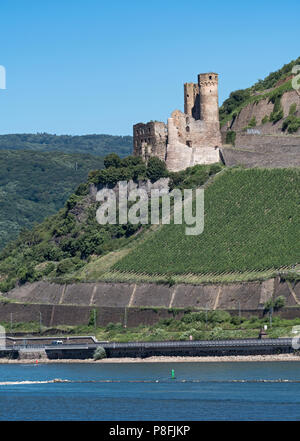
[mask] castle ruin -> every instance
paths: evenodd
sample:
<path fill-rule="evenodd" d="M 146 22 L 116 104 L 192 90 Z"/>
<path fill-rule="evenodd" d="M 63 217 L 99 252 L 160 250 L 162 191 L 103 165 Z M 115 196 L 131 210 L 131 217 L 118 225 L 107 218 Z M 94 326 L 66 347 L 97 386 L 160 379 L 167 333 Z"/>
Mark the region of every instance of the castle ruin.
<path fill-rule="evenodd" d="M 173 111 L 167 123 L 155 121 L 151 121 L 147 123 L 138 123 L 133 126 L 133 138 L 134 146 L 133 155 L 140 156 L 146 161 L 152 156 L 156 156 L 165 161 L 169 171 L 178 171 L 197 164 L 206 164 L 215 163 L 220 161 L 219 147 L 221 147 L 221 137 L 219 121 L 218 90 L 218 74 L 214 73 L 198 74 L 198 83 L 184 83 L 184 113 L 178 110 Z"/>

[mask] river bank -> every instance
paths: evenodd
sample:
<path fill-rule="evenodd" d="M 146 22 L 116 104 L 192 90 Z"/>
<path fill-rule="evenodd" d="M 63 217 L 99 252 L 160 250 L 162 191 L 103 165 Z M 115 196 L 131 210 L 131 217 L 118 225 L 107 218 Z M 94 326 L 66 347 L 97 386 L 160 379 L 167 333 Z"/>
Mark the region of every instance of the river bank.
<path fill-rule="evenodd" d="M 144 358 L 131 358 L 127 357 L 119 358 L 108 358 L 96 361 L 92 359 L 43 359 L 45 358 L 37 359 L 16 359 L 0 358 L 0 364 L 37 364 L 60 363 L 84 363 L 99 364 L 122 363 L 160 363 L 164 362 L 169 363 L 191 362 L 195 363 L 216 362 L 253 362 L 300 361 L 300 355 L 288 354 L 278 354 L 276 355 L 256 355 L 234 356 L 208 356 L 184 357 L 176 356 L 172 357 L 164 356 L 156 356 Z"/>

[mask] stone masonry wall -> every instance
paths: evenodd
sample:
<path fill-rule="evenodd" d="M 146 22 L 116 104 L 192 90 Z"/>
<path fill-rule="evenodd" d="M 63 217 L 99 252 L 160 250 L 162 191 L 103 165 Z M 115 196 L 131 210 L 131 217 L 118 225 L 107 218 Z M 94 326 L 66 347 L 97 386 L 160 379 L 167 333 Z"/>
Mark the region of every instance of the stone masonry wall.
<path fill-rule="evenodd" d="M 231 126 L 231 130 L 238 132 L 242 131 L 249 123 L 252 118 L 255 117 L 257 122 L 257 127 L 262 134 L 275 135 L 282 134 L 282 125 L 283 119 L 274 124 L 270 122 L 263 124 L 261 122 L 264 117 L 270 115 L 274 108 L 274 104 L 267 99 L 263 99 L 257 103 L 252 103 L 243 108 Z M 291 104 L 295 103 L 297 107 L 297 111 L 296 116 L 300 117 L 300 96 L 295 90 L 284 93 L 281 99 L 281 105 L 283 109 L 285 119 L 288 116 Z M 300 130 L 299 128 L 298 134 L 300 134 Z"/>

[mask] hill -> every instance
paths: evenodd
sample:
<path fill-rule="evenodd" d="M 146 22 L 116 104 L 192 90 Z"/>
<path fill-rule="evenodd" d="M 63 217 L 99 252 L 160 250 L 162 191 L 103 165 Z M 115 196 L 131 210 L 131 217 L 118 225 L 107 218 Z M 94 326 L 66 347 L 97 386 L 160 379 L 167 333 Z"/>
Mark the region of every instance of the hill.
<path fill-rule="evenodd" d="M 284 93 L 291 91 L 296 93 L 292 87 L 291 80 L 293 76 L 292 71 L 293 67 L 300 64 L 300 57 L 297 58 L 276 71 L 271 73 L 264 79 L 259 81 L 252 86 L 248 88 L 234 91 L 230 94 L 229 98 L 225 100 L 220 108 L 220 122 L 223 127 L 228 121 L 232 126 L 232 123 L 246 106 L 250 104 L 257 104 L 262 100 L 266 100 L 273 105 L 272 112 L 268 115 L 263 115 L 265 118 L 264 123 L 268 122 L 267 118 L 268 116 L 270 122 L 276 123 L 283 118 L 282 110 L 280 106 L 280 100 Z M 254 120 L 255 114 L 249 120 L 250 127 L 261 123 L 261 119 Z M 293 113 L 297 112 L 295 108 Z M 294 130 L 295 126 L 291 128 L 295 131 L 298 131 Z"/>
<path fill-rule="evenodd" d="M 42 152 L 55 151 L 59 151 L 67 153 L 76 153 L 91 154 L 99 156 L 104 156 L 113 152 L 118 153 L 119 156 L 123 157 L 129 155 L 132 150 L 132 136 L 115 136 L 102 134 L 98 135 L 95 134 L 91 135 L 76 136 L 64 135 L 56 135 L 44 133 L 38 133 L 36 134 L 14 134 L 0 135 L 0 150 L 30 150 Z"/>
<path fill-rule="evenodd" d="M 292 73 L 293 67 L 300 64 L 300 57 L 267 76 L 264 80 L 260 80 L 250 88 L 235 91 L 231 93 L 229 98 L 225 100 L 220 109 L 221 132 L 223 145 L 221 150 L 224 163 L 229 166 L 242 164 L 247 167 L 268 167 L 272 168 L 279 167 L 300 167 L 300 92 L 293 87 L 293 81 L 300 77 Z"/>
<path fill-rule="evenodd" d="M 42 279 L 59 282 L 88 281 L 147 281 L 172 284 L 177 282 L 186 283 L 219 282 L 264 279 L 282 271 L 291 270 L 299 263 L 300 195 L 300 169 L 243 169 L 239 168 L 223 169 L 218 165 L 192 167 L 183 172 L 169 174 L 171 187 L 186 188 L 198 187 L 205 184 L 205 230 L 200 236 L 185 236 L 184 225 L 147 226 L 137 225 L 98 225 L 95 214 L 98 206 L 93 188 L 109 181 L 112 186 L 126 172 L 128 180 L 135 174 L 149 179 L 155 167 L 131 162 L 127 157 L 125 163 L 109 167 L 101 172 L 90 173 L 88 182 L 79 186 L 60 212 L 38 225 L 30 232 L 23 232 L 14 243 L 9 244 L 0 256 L 1 291 L 11 289 L 15 284 Z M 166 176 L 165 171 L 161 169 L 159 174 Z"/>
<path fill-rule="evenodd" d="M 80 182 L 86 180 L 89 170 L 103 168 L 103 158 L 85 154 L 67 154 L 56 152 L 55 155 L 51 152 L 18 151 L 0 150 L 0 249 L 9 241 L 16 238 L 22 228 L 32 228 L 34 223 L 40 222 L 46 217 L 58 211 L 64 204 L 67 199 L 73 192 Z"/>
<path fill-rule="evenodd" d="M 121 225 L 98 225 L 96 218 L 96 211 L 99 205 L 95 198 L 95 186 L 109 185 L 113 187 L 119 180 L 142 179 L 154 180 L 167 175 L 165 163 L 156 158 L 149 160 L 147 167 L 139 157 L 127 157 L 113 165 L 105 158 L 106 169 L 90 172 L 88 181 L 84 184 L 80 184 L 73 195 L 71 195 L 61 210 L 34 227 L 31 231 L 23 231 L 16 241 L 9 243 L 0 255 L 0 290 L 4 291 L 13 287 L 18 282 L 39 280 L 45 277 L 49 279 L 61 279 L 71 276 L 74 272 L 84 270 L 85 266 L 102 255 L 105 262 L 110 259 L 111 253 L 130 246 L 147 234 L 148 226 L 127 224 Z M 186 171 L 170 175 L 174 185 L 179 185 L 195 186 L 203 184 L 209 177 L 221 169 L 219 164 L 207 166 L 197 166 Z M 113 154 L 110 159 L 114 161 L 117 157 Z"/>

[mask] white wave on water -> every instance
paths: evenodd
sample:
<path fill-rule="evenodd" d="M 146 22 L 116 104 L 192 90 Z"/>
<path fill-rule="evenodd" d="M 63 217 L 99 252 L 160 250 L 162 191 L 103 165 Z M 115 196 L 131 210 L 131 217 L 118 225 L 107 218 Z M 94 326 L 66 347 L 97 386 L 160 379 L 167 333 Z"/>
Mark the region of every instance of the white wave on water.
<path fill-rule="evenodd" d="M 33 381 L 29 380 L 17 381 L 12 381 L 0 382 L 0 386 L 12 385 L 16 385 L 39 384 L 56 383 L 60 383 L 71 382 L 68 380 L 54 379 L 52 380 L 45 380 L 37 381 L 39 380 Z"/>

